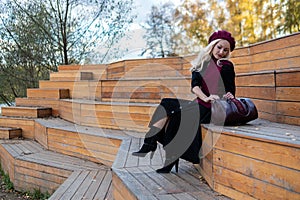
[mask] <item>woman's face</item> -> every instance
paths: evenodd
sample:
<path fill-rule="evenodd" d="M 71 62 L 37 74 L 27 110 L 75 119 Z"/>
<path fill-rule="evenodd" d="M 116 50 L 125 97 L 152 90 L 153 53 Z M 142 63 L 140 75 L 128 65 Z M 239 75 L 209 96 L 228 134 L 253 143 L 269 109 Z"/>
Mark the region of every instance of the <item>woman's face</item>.
<path fill-rule="evenodd" d="M 230 51 L 230 43 L 226 40 L 220 40 L 214 47 L 212 51 L 213 56 L 217 59 L 219 59 L 224 58 L 228 56 Z"/>

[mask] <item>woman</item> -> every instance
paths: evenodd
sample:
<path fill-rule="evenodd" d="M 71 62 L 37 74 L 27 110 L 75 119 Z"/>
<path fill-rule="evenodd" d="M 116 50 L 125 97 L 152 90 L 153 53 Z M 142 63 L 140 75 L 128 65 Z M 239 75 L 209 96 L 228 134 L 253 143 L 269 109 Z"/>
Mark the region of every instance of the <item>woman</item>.
<path fill-rule="evenodd" d="M 233 64 L 228 60 L 231 52 L 235 49 L 235 40 L 228 31 L 222 30 L 213 33 L 209 38 L 208 46 L 201 51 L 197 58 L 192 64 L 191 72 L 192 72 L 191 90 L 198 97 L 193 101 L 178 99 L 164 98 L 155 111 L 149 124 L 150 129 L 146 134 L 142 148 L 138 151 L 132 154 L 136 156 L 144 156 L 151 151 L 151 159 L 157 147 L 157 142 L 163 144 L 166 154 L 166 160 L 163 168 L 156 170 L 159 173 L 169 173 L 175 164 L 176 172 L 178 169 L 179 157 L 193 163 L 199 163 L 200 159 L 199 154 L 202 141 L 200 124 L 205 123 L 209 123 L 211 115 L 211 102 L 222 97 L 230 99 L 235 97 L 235 74 Z"/>

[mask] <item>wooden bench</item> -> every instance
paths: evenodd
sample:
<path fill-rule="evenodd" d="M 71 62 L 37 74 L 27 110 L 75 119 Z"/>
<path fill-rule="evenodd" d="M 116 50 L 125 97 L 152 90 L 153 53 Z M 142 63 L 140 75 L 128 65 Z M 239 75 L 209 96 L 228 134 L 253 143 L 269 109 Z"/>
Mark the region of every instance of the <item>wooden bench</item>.
<path fill-rule="evenodd" d="M 247 125 L 236 127 L 221 127 L 210 125 L 203 126 L 203 141 L 202 153 L 204 157 L 199 166 L 201 174 L 205 177 L 205 179 L 214 190 L 219 192 L 234 199 L 299 199 L 300 195 L 300 174 L 299 170 L 300 162 L 300 127 L 298 126 L 276 123 L 259 119 L 252 122 Z"/>
<path fill-rule="evenodd" d="M 51 197 L 51 199 L 70 199 L 74 197 L 80 199 L 91 196 L 108 197 L 111 199 L 111 172 L 109 168 L 103 165 L 73 157 L 46 150 L 39 144 L 32 140 L 0 140 L 0 151 L 1 165 L 4 170 L 9 173 L 10 180 L 12 181 L 16 190 L 21 191 L 27 191 L 34 192 L 34 189 L 38 189 L 42 192 L 54 193 Z M 105 188 L 105 193 L 99 194 L 99 191 L 103 191 L 102 187 Z"/>

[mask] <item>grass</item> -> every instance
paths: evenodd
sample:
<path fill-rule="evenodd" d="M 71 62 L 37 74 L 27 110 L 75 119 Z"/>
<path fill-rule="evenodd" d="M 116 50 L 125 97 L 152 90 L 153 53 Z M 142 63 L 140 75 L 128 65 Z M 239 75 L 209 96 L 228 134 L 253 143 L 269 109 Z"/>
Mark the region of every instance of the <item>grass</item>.
<path fill-rule="evenodd" d="M 44 193 L 41 192 L 40 189 L 34 189 L 34 191 L 32 192 L 29 191 L 21 192 L 23 196 L 29 197 L 29 199 L 36 200 L 44 200 L 48 199 L 51 195 L 48 192 Z M 14 186 L 10 179 L 9 175 L 3 171 L 2 167 L 0 162 L 0 174 L 2 178 L 6 189 L 11 191 L 14 190 Z"/>

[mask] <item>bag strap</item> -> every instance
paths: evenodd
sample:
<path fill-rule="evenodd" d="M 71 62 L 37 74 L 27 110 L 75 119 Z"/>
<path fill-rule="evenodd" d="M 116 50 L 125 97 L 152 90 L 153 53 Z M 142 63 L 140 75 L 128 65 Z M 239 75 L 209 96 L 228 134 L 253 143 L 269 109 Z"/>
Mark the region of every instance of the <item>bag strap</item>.
<path fill-rule="evenodd" d="M 241 114 L 246 115 L 247 114 L 247 110 L 245 108 L 239 100 L 235 98 L 231 99 L 230 99 L 236 106 L 238 110 Z"/>

